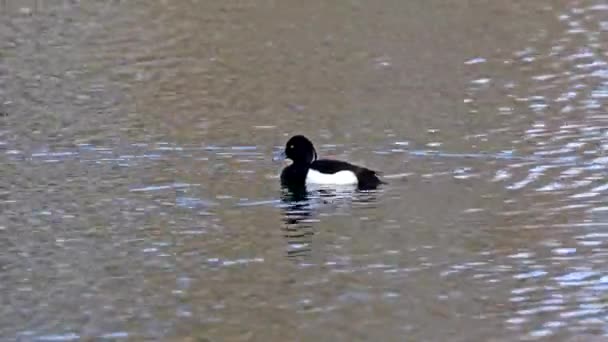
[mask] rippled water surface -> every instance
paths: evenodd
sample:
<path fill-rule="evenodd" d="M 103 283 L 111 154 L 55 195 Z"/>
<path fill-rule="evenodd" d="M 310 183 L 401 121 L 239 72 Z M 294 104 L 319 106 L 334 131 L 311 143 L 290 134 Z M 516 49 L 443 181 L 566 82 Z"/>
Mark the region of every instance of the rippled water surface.
<path fill-rule="evenodd" d="M 603 340 L 608 338 L 608 102 L 608 4 L 599 0 L 472 1 L 466 0 L 372 1 L 152 1 L 0 1 L 0 222 L 0 337 L 4 340 L 68 341 L 81 339 L 227 341 L 368 341 Z M 372 192 L 312 192 L 301 199 L 280 190 L 278 178 L 282 165 L 272 159 L 288 137 L 298 132 L 310 136 L 321 155 L 348 160 L 381 170 L 390 184 Z"/>

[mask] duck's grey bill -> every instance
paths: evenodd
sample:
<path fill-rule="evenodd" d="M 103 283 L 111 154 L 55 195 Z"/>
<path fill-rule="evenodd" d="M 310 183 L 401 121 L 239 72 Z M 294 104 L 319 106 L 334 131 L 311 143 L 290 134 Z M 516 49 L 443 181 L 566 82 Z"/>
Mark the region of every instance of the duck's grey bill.
<path fill-rule="evenodd" d="M 274 153 L 273 160 L 274 161 L 282 161 L 286 159 L 286 156 L 284 151 L 282 151 Z"/>

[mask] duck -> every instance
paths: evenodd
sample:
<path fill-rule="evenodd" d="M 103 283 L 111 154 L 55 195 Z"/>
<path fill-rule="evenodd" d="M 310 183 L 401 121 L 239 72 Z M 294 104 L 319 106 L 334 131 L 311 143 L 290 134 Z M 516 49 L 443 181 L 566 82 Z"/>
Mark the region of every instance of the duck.
<path fill-rule="evenodd" d="M 355 186 L 360 190 L 373 190 L 386 183 L 379 178 L 379 172 L 360 166 L 354 165 L 345 161 L 326 159 L 317 159 L 317 153 L 312 142 L 308 138 L 303 135 L 295 135 L 290 138 L 285 145 L 283 156 L 287 159 L 291 160 L 292 164 L 283 169 L 280 176 L 281 184 L 285 187 L 293 189 L 301 189 L 307 186 Z"/>

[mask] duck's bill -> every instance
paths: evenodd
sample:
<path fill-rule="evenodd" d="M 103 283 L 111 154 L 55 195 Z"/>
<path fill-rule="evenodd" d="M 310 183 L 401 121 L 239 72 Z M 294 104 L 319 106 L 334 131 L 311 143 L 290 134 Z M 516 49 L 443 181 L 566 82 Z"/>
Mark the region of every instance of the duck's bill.
<path fill-rule="evenodd" d="M 282 166 L 287 166 L 291 164 L 291 160 L 287 159 L 285 154 L 284 151 L 279 152 L 273 154 L 273 161 L 276 162 L 280 162 L 284 165 Z"/>
<path fill-rule="evenodd" d="M 286 156 L 284 151 L 279 151 L 281 152 L 275 152 L 273 155 L 273 161 L 275 162 L 284 161 L 286 160 Z"/>

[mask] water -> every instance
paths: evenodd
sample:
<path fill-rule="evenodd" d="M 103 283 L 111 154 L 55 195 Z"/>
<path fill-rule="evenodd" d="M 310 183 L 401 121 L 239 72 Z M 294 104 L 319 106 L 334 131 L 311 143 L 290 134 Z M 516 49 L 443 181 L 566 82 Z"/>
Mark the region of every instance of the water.
<path fill-rule="evenodd" d="M 382 340 L 603 340 L 608 334 L 608 215 L 606 182 L 608 110 L 608 6 L 597 0 L 476 3 L 470 1 L 288 2 L 234 0 L 218 2 L 119 1 L 87 3 L 64 1 L 0 2 L 0 273 L 0 337 L 7 340 L 65 341 L 86 339 L 321 341 Z M 384 171 L 389 185 L 373 192 L 316 192 L 299 199 L 282 192 L 277 181 L 281 166 L 272 158 L 290 135 L 303 132 L 315 142 L 321 155 L 345 159 Z"/>

